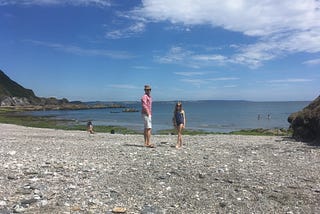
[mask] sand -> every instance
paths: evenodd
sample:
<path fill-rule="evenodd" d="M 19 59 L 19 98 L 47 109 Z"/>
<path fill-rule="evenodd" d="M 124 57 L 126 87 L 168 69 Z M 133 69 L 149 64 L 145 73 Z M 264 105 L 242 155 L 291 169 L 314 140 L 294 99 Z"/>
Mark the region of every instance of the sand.
<path fill-rule="evenodd" d="M 6 124 L 0 124 L 0 213 L 110 213 L 114 212 L 137 213 L 297 213 L 320 213 L 320 147 L 314 147 L 285 137 L 220 135 L 183 136 L 184 144 L 182 149 L 175 149 L 176 135 L 152 135 L 152 142 L 156 144 L 156 148 L 143 148 L 143 136 L 100 133 L 90 134 L 84 131 L 64 131 L 60 130 L 32 128 Z"/>

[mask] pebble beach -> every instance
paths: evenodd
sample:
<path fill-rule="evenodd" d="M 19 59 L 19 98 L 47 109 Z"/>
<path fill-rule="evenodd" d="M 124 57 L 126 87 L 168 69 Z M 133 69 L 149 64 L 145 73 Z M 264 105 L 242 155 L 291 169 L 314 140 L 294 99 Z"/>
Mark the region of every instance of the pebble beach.
<path fill-rule="evenodd" d="M 155 214 L 178 213 L 320 213 L 320 148 L 296 141 L 286 137 L 272 136 L 203 135 L 193 136 L 183 136 L 184 146 L 180 149 L 175 149 L 176 135 L 153 135 L 152 140 L 156 148 L 143 147 L 143 135 L 129 135 L 102 133 L 89 134 L 85 131 L 69 131 L 33 128 L 0 123 L 0 214 L 19 213 L 130 213 Z"/>

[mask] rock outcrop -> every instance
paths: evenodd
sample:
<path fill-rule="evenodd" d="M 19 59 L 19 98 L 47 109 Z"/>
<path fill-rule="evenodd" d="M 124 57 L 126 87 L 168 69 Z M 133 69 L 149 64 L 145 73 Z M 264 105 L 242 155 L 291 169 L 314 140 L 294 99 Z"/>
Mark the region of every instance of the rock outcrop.
<path fill-rule="evenodd" d="M 0 96 L 20 97 L 33 98 L 37 98 L 33 91 L 31 89 L 27 89 L 22 86 L 9 78 L 4 72 L 0 70 Z"/>
<path fill-rule="evenodd" d="M 291 124 L 290 128 L 292 128 L 293 132 L 293 136 L 296 140 L 308 142 L 313 142 L 319 144 L 320 144 L 320 95 L 319 97 L 315 99 L 315 100 L 302 110 L 298 112 L 296 112 L 292 114 L 288 117 L 288 122 Z"/>
<path fill-rule="evenodd" d="M 21 106 L 32 105 L 36 104 L 40 102 L 40 98 L 37 97 L 31 89 L 27 89 L 22 86 L 9 78 L 4 72 L 0 70 L 0 106 Z"/>
<path fill-rule="evenodd" d="M 0 98 L 0 106 L 22 106 L 31 105 L 28 99 L 24 97 L 23 98 L 15 97 L 3 96 L 1 100 Z"/>

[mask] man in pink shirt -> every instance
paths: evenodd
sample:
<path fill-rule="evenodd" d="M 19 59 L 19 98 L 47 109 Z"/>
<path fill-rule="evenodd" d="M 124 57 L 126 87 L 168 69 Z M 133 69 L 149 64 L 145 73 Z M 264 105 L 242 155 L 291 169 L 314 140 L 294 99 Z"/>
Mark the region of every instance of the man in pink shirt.
<path fill-rule="evenodd" d="M 144 88 L 145 93 L 142 97 L 141 99 L 142 107 L 142 115 L 144 122 L 144 146 L 153 148 L 154 146 L 154 145 L 150 143 L 151 136 L 152 122 L 152 118 L 151 120 L 152 114 L 152 98 L 150 94 L 151 94 L 151 88 L 149 85 L 145 85 Z"/>

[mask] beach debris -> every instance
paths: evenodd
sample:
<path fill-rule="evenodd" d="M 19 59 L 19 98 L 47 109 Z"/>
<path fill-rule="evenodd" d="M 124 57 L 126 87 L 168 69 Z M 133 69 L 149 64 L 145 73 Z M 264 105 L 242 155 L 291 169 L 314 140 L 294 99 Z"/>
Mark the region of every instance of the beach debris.
<path fill-rule="evenodd" d="M 126 208 L 122 207 L 114 207 L 112 210 L 113 213 L 125 213 L 127 211 Z"/>
<path fill-rule="evenodd" d="M 71 209 L 70 210 L 75 212 L 76 211 L 80 211 L 81 209 L 81 207 L 76 205 L 76 206 L 71 207 Z"/>

